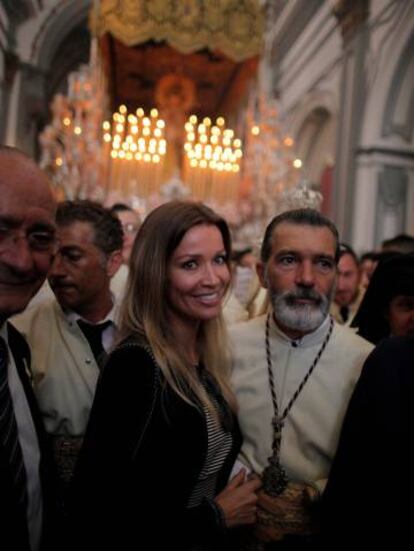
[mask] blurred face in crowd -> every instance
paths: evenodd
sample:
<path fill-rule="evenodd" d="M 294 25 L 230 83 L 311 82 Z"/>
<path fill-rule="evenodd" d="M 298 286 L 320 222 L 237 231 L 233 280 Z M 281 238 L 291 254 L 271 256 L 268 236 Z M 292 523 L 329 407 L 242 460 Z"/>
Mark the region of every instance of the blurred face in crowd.
<path fill-rule="evenodd" d="M 54 221 L 56 206 L 45 176 L 33 162 L 15 153 L 0 153 L 0 317 L 0 323 L 12 315 L 22 311 L 42 284 L 50 267 L 55 247 L 55 228 Z"/>
<path fill-rule="evenodd" d="M 249 252 L 245 254 L 240 258 L 239 265 L 243 267 L 248 268 L 254 269 L 256 265 L 257 260 L 254 254 L 250 252 Z"/>
<path fill-rule="evenodd" d="M 220 230 L 214 225 L 201 224 L 193 227 L 187 232 L 173 253 L 168 265 L 168 289 L 167 294 L 169 309 L 169 314 L 173 324 L 191 324 L 212 319 L 218 316 L 221 312 L 222 300 L 226 293 L 230 282 L 230 273 L 227 256 Z"/>
<path fill-rule="evenodd" d="M 276 323 L 290 338 L 298 338 L 307 333 L 314 331 L 323 321 L 327 315 L 332 297 L 336 274 L 335 253 L 336 243 L 335 238 L 329 228 L 306 225 L 299 225 L 288 222 L 283 222 L 276 226 L 273 234 L 271 255 L 266 263 L 259 262 L 257 267 L 259 277 L 263 286 L 269 290 Z"/>
<path fill-rule="evenodd" d="M 359 268 L 352 255 L 345 253 L 341 257 L 338 263 L 338 272 L 336 288 L 335 301 L 339 306 L 348 306 L 357 298 L 360 280 L 360 273 Z"/>
<path fill-rule="evenodd" d="M 377 261 L 368 258 L 364 260 L 363 260 L 360 265 L 360 283 L 362 287 L 366 288 L 368 285 L 377 264 Z"/>
<path fill-rule="evenodd" d="M 123 241 L 123 251 L 122 251 L 124 263 L 128 263 L 135 237 L 137 233 L 140 226 L 140 222 L 139 215 L 133 211 L 127 210 L 122 211 L 118 211 L 116 214 L 120 221 L 123 229 L 124 234 Z"/>
<path fill-rule="evenodd" d="M 393 336 L 409 336 L 414 337 L 414 296 L 404 295 L 397 295 L 391 300 L 388 311 L 388 320 L 390 328 L 390 334 Z"/>
<path fill-rule="evenodd" d="M 112 305 L 109 289 L 110 279 L 119 267 L 121 260 L 121 256 L 118 251 L 108 256 L 94 244 L 95 232 L 94 227 L 89 222 L 81 221 L 76 221 L 68 225 L 60 226 L 58 230 L 59 246 L 49 276 L 49 282 L 56 297 L 62 308 L 71 310 L 90 321 L 98 321 L 106 315 Z"/>

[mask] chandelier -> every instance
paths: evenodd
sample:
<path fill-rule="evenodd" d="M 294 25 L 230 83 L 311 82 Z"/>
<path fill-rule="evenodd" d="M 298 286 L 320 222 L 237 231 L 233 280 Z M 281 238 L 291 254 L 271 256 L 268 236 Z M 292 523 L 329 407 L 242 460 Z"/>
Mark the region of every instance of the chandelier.
<path fill-rule="evenodd" d="M 236 138 L 232 129 L 225 127 L 225 121 L 224 117 L 218 117 L 214 125 L 209 117 L 205 117 L 199 124 L 196 115 L 191 115 L 185 125 L 186 139 L 184 146 L 185 153 L 183 167 L 184 180 L 192 190 L 192 194 L 199 199 L 206 200 L 213 199 L 219 203 L 237 200 L 240 176 L 240 164 L 242 157 L 242 143 L 240 139 Z"/>
<path fill-rule="evenodd" d="M 137 196 L 144 199 L 153 193 L 158 193 L 163 180 L 163 167 L 167 149 L 167 142 L 164 135 L 165 127 L 165 121 L 159 117 L 158 110 L 154 107 L 147 116 L 142 108 L 138 108 L 135 112 L 128 113 L 126 105 L 121 105 L 118 111 L 112 115 L 112 121 L 107 120 L 102 123 L 102 143 L 103 157 L 105 164 L 105 178 L 111 191 L 125 197 L 132 196 Z"/>
<path fill-rule="evenodd" d="M 52 120 L 40 136 L 41 152 L 41 165 L 48 173 L 56 187 L 58 197 L 62 199 L 89 198 L 107 203 L 122 201 L 139 204 L 142 212 L 178 194 L 222 206 L 237 201 L 240 181 L 242 154 L 242 143 L 231 128 L 226 128 L 224 117 L 217 117 L 214 124 L 208 116 L 199 121 L 196 115 L 191 115 L 182 128 L 169 134 L 176 137 L 170 149 L 175 150 L 178 142 L 183 152 L 177 156 L 179 162 L 172 175 L 165 171 L 168 151 L 168 124 L 159 115 L 159 110 L 153 107 L 147 115 L 142 107 L 130 112 L 124 104 L 109 118 L 103 121 L 103 108 L 98 109 L 94 97 L 97 91 L 93 81 L 96 71 L 93 64 L 83 66 L 69 76 L 68 96 L 56 95 L 51 105 Z M 183 138 L 177 140 L 177 134 L 182 134 Z"/>
<path fill-rule="evenodd" d="M 108 109 L 105 78 L 97 53 L 97 45 L 95 37 L 92 41 L 90 62 L 69 76 L 69 88 L 66 96 L 56 96 L 52 104 L 52 120 L 41 135 L 41 164 L 51 177 L 60 198 L 91 198 L 109 205 L 117 201 L 129 203 L 144 215 L 158 204 L 174 197 L 192 197 L 208 203 L 228 219 L 237 240 L 250 242 L 261 234 L 270 217 L 286 206 L 304 200 L 317 202 L 319 198 L 312 195 L 309 186 L 297 186 L 303 180 L 301 160 L 296 157 L 293 138 L 285 131 L 278 103 L 273 99 L 252 89 L 247 107 L 236 124 L 233 119 L 230 125 L 236 127 L 238 136 L 221 115 L 213 120 L 207 116 L 200 118 L 191 113 L 197 105 L 196 87 L 189 77 L 179 72 L 162 76 L 156 84 L 152 101 L 156 106 L 146 112 L 141 108 L 133 110 L 122 104 L 113 115 Z M 113 8 L 113 2 L 107 0 L 105 10 L 95 9 L 95 19 L 102 32 L 114 17 L 106 17 L 110 12 L 115 18 L 121 17 L 122 29 L 129 33 L 134 2 L 119 2 L 123 9 Z M 254 3 L 244 0 L 238 3 L 237 15 L 226 11 L 232 22 L 235 35 L 248 28 L 236 22 L 259 20 L 248 16 Z M 185 15 L 201 16 L 214 7 L 205 1 L 206 12 L 195 10 L 198 3 L 186 2 Z M 244 42 L 247 49 L 243 54 L 233 52 L 237 59 L 250 55 L 251 29 Z M 138 33 L 142 26 L 142 18 L 137 17 L 134 24 Z M 138 34 L 131 43 L 138 44 L 144 41 L 144 37 Z M 155 8 L 155 2 L 144 1 L 149 11 Z M 154 12 L 151 22 L 161 33 Z M 236 40 L 229 40 L 228 46 L 236 45 Z M 203 35 L 207 48 L 211 42 Z"/>
<path fill-rule="evenodd" d="M 97 38 L 109 34 L 126 46 L 137 46 L 151 40 L 157 43 L 165 41 L 184 55 L 204 49 L 223 52 L 230 60 L 240 62 L 261 54 L 265 19 L 263 7 L 266 3 L 255 0 L 242 0 L 227 2 L 214 2 L 203 0 L 179 2 L 144 0 L 137 2 L 126 0 L 94 0 L 90 19 L 94 30 L 89 63 L 70 75 L 67 95 L 56 95 L 51 105 L 52 119 L 40 135 L 41 155 L 40 163 L 55 185 L 58 199 L 90 198 L 109 205 L 117 201 L 123 201 L 138 209 L 143 216 L 158 204 L 174 197 L 192 197 L 208 203 L 228 219 L 237 240 L 250 243 L 262 234 L 267 221 L 283 208 L 302 203 L 317 204 L 320 198 L 303 179 L 302 164 L 295 154 L 293 138 L 284 130 L 283 118 L 277 101 L 266 94 L 251 87 L 247 109 L 232 119 L 229 125 L 237 129 L 237 133 L 228 127 L 224 118 L 190 115 L 197 107 L 207 115 L 197 97 L 197 81 L 180 66 L 169 72 L 158 71 L 151 99 L 143 100 L 147 113 L 141 108 L 131 110 L 131 96 L 119 96 L 118 103 L 124 102 L 113 115 L 108 108 L 108 89 L 101 61 L 98 55 Z M 264 50 L 263 62 L 270 52 Z"/>
<path fill-rule="evenodd" d="M 246 134 L 244 158 L 244 179 L 250 190 L 239 202 L 234 222 L 236 239 L 241 242 L 256 243 L 260 240 L 269 221 L 278 213 L 289 208 L 291 203 L 299 204 L 302 199 L 304 207 L 308 201 L 308 186 L 297 188 L 303 177 L 302 161 L 295 155 L 294 140 L 285 130 L 283 118 L 277 101 L 265 94 L 253 92 L 250 97 L 246 117 Z"/>
<path fill-rule="evenodd" d="M 68 91 L 66 95 L 60 94 L 55 95 L 51 104 L 52 120 L 43 130 L 39 136 L 41 155 L 39 164 L 49 176 L 54 185 L 58 199 L 89 198 L 102 201 L 106 194 L 102 171 L 104 166 L 103 159 L 103 152 L 100 139 L 100 129 L 106 104 L 105 83 L 105 77 L 97 53 L 97 45 L 96 40 L 92 40 L 89 64 L 81 65 L 79 69 L 71 73 L 68 78 Z"/>
<path fill-rule="evenodd" d="M 253 97 L 248 110 L 247 117 L 249 132 L 247 138 L 248 159 L 246 169 L 252 178 L 256 179 L 258 196 L 271 202 L 273 209 L 281 193 L 296 185 L 299 179 L 302 166 L 302 161 L 296 156 L 294 147 L 295 143 L 292 137 L 286 132 L 278 103 L 275 99 L 268 98 L 263 93 L 257 98 Z"/>

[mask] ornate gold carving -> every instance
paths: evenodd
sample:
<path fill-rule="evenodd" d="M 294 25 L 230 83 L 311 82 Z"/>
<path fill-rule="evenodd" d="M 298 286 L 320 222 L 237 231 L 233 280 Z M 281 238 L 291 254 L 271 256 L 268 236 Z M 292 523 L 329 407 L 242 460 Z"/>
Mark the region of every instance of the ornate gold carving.
<path fill-rule="evenodd" d="M 101 0 L 99 13 L 96 17 L 91 11 L 91 27 L 94 34 L 100 36 L 107 32 L 129 47 L 152 39 L 158 41 L 165 40 L 179 52 L 187 54 L 206 47 L 212 50 L 218 50 L 231 59 L 238 62 L 260 54 L 264 29 L 264 16 L 258 0 L 178 0 Z"/>

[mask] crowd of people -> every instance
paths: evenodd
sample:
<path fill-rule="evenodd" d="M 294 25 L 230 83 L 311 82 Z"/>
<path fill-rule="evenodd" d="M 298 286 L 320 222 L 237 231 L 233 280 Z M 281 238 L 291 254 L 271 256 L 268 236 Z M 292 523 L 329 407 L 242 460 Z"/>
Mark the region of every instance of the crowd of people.
<path fill-rule="evenodd" d="M 231 234 L 227 221 L 201 202 L 175 200 L 157 207 L 142 220 L 128 205 L 118 204 L 109 209 L 85 199 L 56 203 L 45 175 L 30 158 L 15 148 L 0 146 L 0 511 L 4 540 L 20 551 L 71 550 L 80 541 L 87 548 L 127 549 L 134 541 L 137 548 L 198 551 L 306 549 L 356 543 L 400 543 L 408 537 L 409 511 L 403 495 L 411 496 L 411 404 L 414 393 L 414 238 L 403 234 L 383 243 L 383 251 L 372 251 L 359 258 L 350 246 L 341 242 L 334 223 L 316 210 L 301 207 L 275 216 L 266 228 L 258 258 L 249 246 L 232 252 Z"/>

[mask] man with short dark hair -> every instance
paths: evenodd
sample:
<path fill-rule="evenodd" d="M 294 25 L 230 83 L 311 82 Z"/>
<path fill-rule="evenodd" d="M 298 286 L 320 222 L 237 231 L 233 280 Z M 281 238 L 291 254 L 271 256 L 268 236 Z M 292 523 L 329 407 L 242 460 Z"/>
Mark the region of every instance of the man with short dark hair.
<path fill-rule="evenodd" d="M 406 254 L 407 253 L 414 253 L 414 236 L 409 235 L 405 233 L 400 233 L 392 238 L 383 240 L 381 246 L 382 252 L 398 252 Z"/>
<path fill-rule="evenodd" d="M 55 247 L 55 226 L 54 221 L 56 206 L 45 175 L 30 158 L 15 148 L 0 146 L 0 377 L 0 510 L 2 547 L 22 551 L 36 551 L 55 548 L 48 535 L 48 526 L 56 524 L 49 519 L 56 513 L 56 504 L 51 495 L 50 475 L 53 469 L 48 457 L 43 426 L 31 386 L 30 377 L 30 353 L 27 344 L 18 332 L 7 321 L 12 315 L 24 310 L 32 296 L 41 286 L 50 267 Z"/>
<path fill-rule="evenodd" d="M 55 296 L 35 306 L 15 319 L 15 324 L 27 338 L 32 347 L 35 390 L 47 431 L 51 436 L 61 478 L 66 482 L 70 480 L 88 420 L 100 368 L 114 340 L 116 333 L 116 305 L 109 287 L 111 277 L 122 261 L 122 230 L 118 219 L 100 205 L 87 201 L 68 201 L 58 205 L 57 220 L 59 246 L 48 276 L 50 285 Z"/>
<path fill-rule="evenodd" d="M 262 477 L 264 491 L 258 503 L 270 523 L 272 534 L 267 533 L 263 536 L 281 540 L 286 534 L 290 537 L 309 535 L 313 529 L 306 505 L 306 496 L 316 497 L 323 490 L 337 443 L 340 427 L 351 392 L 358 378 L 364 360 L 372 346 L 348 329 L 336 324 L 328 314 L 335 287 L 336 265 L 339 253 L 337 230 L 331 221 L 312 209 L 299 209 L 286 212 L 274 218 L 266 230 L 257 269 L 260 280 L 270 295 L 271 309 L 269 313 L 231 328 L 230 333 L 233 342 L 234 368 L 233 382 L 239 405 L 239 419 L 244 439 L 241 457 L 243 463 Z M 259 530 L 269 531 L 259 521 Z"/>
<path fill-rule="evenodd" d="M 331 307 L 331 314 L 338 323 L 350 325 L 357 311 L 363 296 L 363 289 L 360 288 L 361 274 L 358 259 L 353 249 L 348 245 L 341 243 L 339 250 L 339 259 L 337 269 L 336 292 Z"/>

